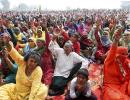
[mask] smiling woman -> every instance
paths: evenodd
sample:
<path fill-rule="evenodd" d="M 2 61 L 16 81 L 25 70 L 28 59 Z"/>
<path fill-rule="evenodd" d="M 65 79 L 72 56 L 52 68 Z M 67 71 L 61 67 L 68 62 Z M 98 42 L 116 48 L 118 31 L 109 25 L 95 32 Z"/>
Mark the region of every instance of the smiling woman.
<path fill-rule="evenodd" d="M 48 92 L 48 88 L 43 84 L 41 83 L 42 75 L 42 70 L 40 66 L 40 55 L 35 52 L 31 52 L 29 53 L 24 57 L 19 54 L 13 46 L 11 41 L 10 40 L 9 36 L 6 34 L 4 34 L 2 39 L 6 45 L 7 49 L 9 52 L 9 54 L 12 58 L 18 65 L 18 69 L 16 77 L 16 84 L 7 84 L 0 87 L 0 99 L 5 100 L 11 100 L 9 99 L 16 100 L 45 100 L 46 97 Z"/>

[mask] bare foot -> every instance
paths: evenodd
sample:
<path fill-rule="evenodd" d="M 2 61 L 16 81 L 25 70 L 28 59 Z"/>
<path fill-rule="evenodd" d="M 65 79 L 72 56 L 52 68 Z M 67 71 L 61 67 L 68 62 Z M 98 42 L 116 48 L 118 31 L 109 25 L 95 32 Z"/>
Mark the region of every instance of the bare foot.
<path fill-rule="evenodd" d="M 48 96 L 47 95 L 46 100 L 53 100 L 53 96 Z"/>

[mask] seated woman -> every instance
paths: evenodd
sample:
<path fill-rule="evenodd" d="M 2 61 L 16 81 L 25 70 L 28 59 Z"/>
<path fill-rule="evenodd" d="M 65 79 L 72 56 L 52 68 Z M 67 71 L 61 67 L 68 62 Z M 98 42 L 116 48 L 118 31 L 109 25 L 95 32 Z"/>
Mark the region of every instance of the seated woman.
<path fill-rule="evenodd" d="M 77 73 L 77 77 L 72 80 L 70 84 L 70 89 L 68 93 L 65 98 L 65 100 L 97 100 L 96 96 L 93 94 L 91 89 L 90 84 L 88 81 L 88 70 L 84 69 L 80 69 Z"/>
<path fill-rule="evenodd" d="M 18 68 L 17 74 L 16 77 L 16 84 L 10 83 L 12 84 L 7 84 L 0 87 L 0 99 L 5 100 L 45 100 L 46 97 L 48 92 L 48 88 L 43 84 L 41 83 L 42 75 L 42 71 L 40 66 L 40 58 L 39 54 L 35 52 L 31 52 L 29 53 L 24 57 L 23 57 L 16 51 L 12 45 L 12 44 L 9 40 L 9 38 L 7 34 L 4 34 L 3 39 L 4 43 L 6 44 L 7 48 L 8 51 L 10 56 L 11 56 L 13 60 L 15 60 L 19 67 Z"/>
<path fill-rule="evenodd" d="M 18 66 L 12 59 L 8 54 L 8 52 L 6 48 L 3 48 L 2 53 L 0 56 L 2 65 L 1 69 L 2 73 L 2 77 L 3 76 L 0 82 L 0 85 L 8 83 L 16 83 L 16 80 L 15 79 L 18 67 Z"/>
<path fill-rule="evenodd" d="M 122 32 L 120 28 L 119 29 L 115 31 L 114 36 L 114 40 L 104 63 L 104 74 L 103 91 L 103 100 L 130 100 L 130 87 L 129 89 L 130 85 L 130 66 L 129 68 L 130 62 L 128 54 L 128 49 L 124 47 L 118 47 L 118 43 L 121 37 L 121 34 Z"/>

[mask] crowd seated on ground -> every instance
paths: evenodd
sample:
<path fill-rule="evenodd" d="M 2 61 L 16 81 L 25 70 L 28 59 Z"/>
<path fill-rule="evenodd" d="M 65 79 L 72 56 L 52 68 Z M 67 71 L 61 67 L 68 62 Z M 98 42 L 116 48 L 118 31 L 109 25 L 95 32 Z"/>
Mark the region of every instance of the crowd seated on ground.
<path fill-rule="evenodd" d="M 94 10 L 82 9 L 76 9 L 78 10 L 58 11 L 53 11 L 21 12 L 13 11 L 7 12 L 0 12 L 0 100 L 67 100 L 129 100 L 130 98 L 130 74 L 129 68 L 130 66 L 130 59 L 129 61 L 130 53 L 130 15 L 128 10 L 118 9 L 111 10 L 103 9 Z"/>

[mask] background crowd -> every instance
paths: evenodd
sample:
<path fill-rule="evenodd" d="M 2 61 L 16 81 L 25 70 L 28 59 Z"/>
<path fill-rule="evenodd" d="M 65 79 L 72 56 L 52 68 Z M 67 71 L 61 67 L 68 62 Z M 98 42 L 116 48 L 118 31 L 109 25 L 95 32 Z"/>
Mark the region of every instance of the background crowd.
<path fill-rule="evenodd" d="M 129 61 L 130 53 L 130 14 L 128 10 L 122 10 L 124 9 L 116 10 L 108 10 L 104 9 L 96 10 L 79 9 L 81 10 L 57 11 L 23 12 L 9 11 L 11 12 L 1 12 L 0 15 L 0 86 L 0 100 L 53 100 L 55 96 L 63 96 L 63 100 L 118 100 L 130 100 L 130 82 L 130 59 Z M 101 96 L 96 96 L 98 95 L 92 89 L 92 83 L 89 79 L 90 75 L 90 70 L 95 63 L 95 67 L 101 66 L 100 73 L 102 77 L 100 80 L 101 81 L 100 86 L 100 92 Z"/>

